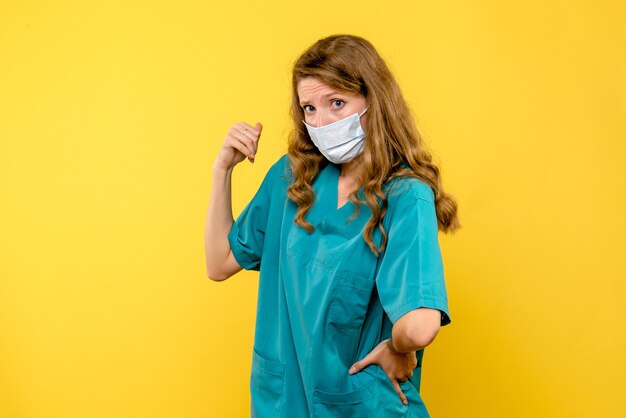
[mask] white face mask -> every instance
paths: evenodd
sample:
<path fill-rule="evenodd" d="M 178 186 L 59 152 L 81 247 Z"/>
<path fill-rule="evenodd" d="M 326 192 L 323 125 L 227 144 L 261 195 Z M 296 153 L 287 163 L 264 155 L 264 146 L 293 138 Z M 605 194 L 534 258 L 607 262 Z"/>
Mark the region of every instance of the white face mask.
<path fill-rule="evenodd" d="M 313 127 L 303 121 L 306 127 L 310 137 L 321 153 L 330 161 L 336 164 L 344 163 L 352 160 L 363 151 L 365 134 L 360 123 L 360 118 L 368 109 L 367 107 L 360 115 L 357 113 L 336 122 L 320 127 Z"/>

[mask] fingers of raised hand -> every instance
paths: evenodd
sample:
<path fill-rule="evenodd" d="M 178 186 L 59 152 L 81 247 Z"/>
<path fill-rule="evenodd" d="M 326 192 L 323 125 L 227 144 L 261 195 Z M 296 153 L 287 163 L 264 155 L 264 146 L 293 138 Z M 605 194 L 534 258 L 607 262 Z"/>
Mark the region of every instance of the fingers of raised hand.
<path fill-rule="evenodd" d="M 241 134 L 242 139 L 251 145 L 253 149 L 253 158 L 256 153 L 258 146 L 258 142 L 261 132 L 261 130 L 250 125 L 244 122 L 240 122 L 242 123 L 237 124 L 236 128 Z"/>
<path fill-rule="evenodd" d="M 253 160 L 257 152 L 258 140 L 258 130 L 250 127 L 245 127 L 243 121 L 242 123 L 233 125 L 229 131 L 227 139 L 229 144 L 230 145 L 252 160 Z M 250 130 L 254 129 L 254 131 Z"/>
<path fill-rule="evenodd" d="M 253 163 L 258 147 L 258 142 L 261 134 L 262 126 L 261 124 L 257 122 L 257 125 L 254 127 L 249 124 L 245 122 L 241 122 L 237 124 L 237 125 L 243 135 L 245 140 L 249 142 L 251 141 L 251 146 L 253 150 L 252 155 L 248 155 L 249 160 Z"/>
<path fill-rule="evenodd" d="M 235 127 L 240 130 L 240 132 L 254 141 L 258 140 L 258 137 L 259 139 L 261 133 L 261 129 L 259 129 L 260 124 L 257 125 L 257 127 L 254 127 L 249 124 L 245 122 L 241 122 L 235 125 Z"/>
<path fill-rule="evenodd" d="M 225 144 L 227 146 L 229 146 L 235 149 L 245 156 L 250 157 L 254 154 L 254 150 L 248 142 L 236 133 L 231 130 L 228 135 Z"/>

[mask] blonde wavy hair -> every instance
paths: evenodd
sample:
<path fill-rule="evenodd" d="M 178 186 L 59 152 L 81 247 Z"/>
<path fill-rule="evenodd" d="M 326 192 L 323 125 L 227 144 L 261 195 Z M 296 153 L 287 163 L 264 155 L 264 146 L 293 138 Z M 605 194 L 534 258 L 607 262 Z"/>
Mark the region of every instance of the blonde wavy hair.
<path fill-rule="evenodd" d="M 358 188 L 349 195 L 349 200 L 355 203 L 358 215 L 359 204 L 366 204 L 373 213 L 365 228 L 364 240 L 377 257 L 386 246 L 387 238 L 382 222 L 387 210 L 387 197 L 382 187 L 392 179 L 400 177 L 414 177 L 428 184 L 434 192 L 438 229 L 444 232 L 453 232 L 460 227 L 455 199 L 443 191 L 439 169 L 432 161 L 431 155 L 425 148 L 410 110 L 392 73 L 370 42 L 360 37 L 351 35 L 334 35 L 319 40 L 305 51 L 294 64 L 292 76 L 292 97 L 291 112 L 294 128 L 289 137 L 288 154 L 293 177 L 293 181 L 287 191 L 288 197 L 299 207 L 294 222 L 310 233 L 315 229 L 305 218 L 314 203 L 313 179 L 328 162 L 312 142 L 302 122 L 305 114 L 299 103 L 297 88 L 301 79 L 308 77 L 315 77 L 336 90 L 365 96 L 368 104 L 368 115 L 363 126 L 366 136 L 363 153 L 357 157 L 362 168 L 358 183 Z M 379 248 L 373 243 L 373 234 L 377 227 L 383 239 Z M 358 196 L 358 189 L 363 189 L 365 201 Z"/>

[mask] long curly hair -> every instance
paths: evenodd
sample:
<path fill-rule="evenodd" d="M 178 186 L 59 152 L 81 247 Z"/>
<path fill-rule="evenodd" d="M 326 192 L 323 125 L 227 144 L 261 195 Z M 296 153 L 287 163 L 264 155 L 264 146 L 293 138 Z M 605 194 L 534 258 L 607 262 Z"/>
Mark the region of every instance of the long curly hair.
<path fill-rule="evenodd" d="M 432 161 L 431 155 L 425 148 L 410 110 L 392 73 L 370 42 L 360 37 L 351 35 L 334 35 L 319 40 L 305 51 L 295 62 L 292 74 L 292 97 L 291 112 L 294 128 L 289 137 L 288 154 L 293 177 L 293 181 L 287 191 L 289 199 L 299 206 L 294 222 L 310 233 L 315 229 L 305 218 L 312 206 L 315 198 L 312 183 L 317 174 L 328 162 L 311 140 L 303 124 L 304 112 L 300 105 L 297 89 L 299 81 L 306 77 L 315 77 L 336 90 L 365 96 L 368 104 L 368 114 L 363 127 L 366 135 L 363 153 L 357 157 L 362 168 L 358 183 L 358 188 L 349 195 L 349 200 L 355 203 L 358 215 L 359 204 L 366 204 L 373 213 L 365 227 L 364 239 L 371 250 L 377 257 L 386 246 L 387 236 L 382 221 L 387 209 L 387 197 L 382 187 L 390 180 L 399 177 L 413 177 L 421 180 L 430 186 L 434 193 L 438 227 L 442 232 L 453 232 L 460 227 L 455 199 L 443 191 L 439 169 Z M 379 248 L 374 244 L 373 235 L 376 228 L 380 230 L 382 240 Z M 363 189 L 364 200 L 358 196 L 358 189 Z"/>

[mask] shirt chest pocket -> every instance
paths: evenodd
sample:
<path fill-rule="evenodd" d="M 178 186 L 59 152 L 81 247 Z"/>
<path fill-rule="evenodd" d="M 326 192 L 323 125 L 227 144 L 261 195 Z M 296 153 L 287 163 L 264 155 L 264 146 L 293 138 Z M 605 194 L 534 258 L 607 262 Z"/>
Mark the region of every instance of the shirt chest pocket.
<path fill-rule="evenodd" d="M 329 308 L 329 326 L 344 329 L 355 329 L 359 330 L 363 324 L 368 308 L 374 285 L 373 279 L 352 272 L 347 270 L 343 270 L 338 274 L 333 290 Z"/>

